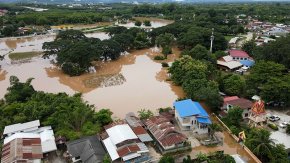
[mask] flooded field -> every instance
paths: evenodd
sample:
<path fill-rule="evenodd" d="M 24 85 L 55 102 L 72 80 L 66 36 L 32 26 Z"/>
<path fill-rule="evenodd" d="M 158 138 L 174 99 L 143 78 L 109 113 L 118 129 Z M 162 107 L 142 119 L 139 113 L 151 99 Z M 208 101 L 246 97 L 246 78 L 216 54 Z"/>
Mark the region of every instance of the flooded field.
<path fill-rule="evenodd" d="M 3 61 L 0 61 L 0 98 L 3 98 L 9 85 L 9 77 L 15 75 L 23 82 L 29 78 L 34 78 L 32 84 L 36 90 L 41 91 L 54 93 L 65 92 L 71 95 L 78 92 L 83 93 L 83 99 L 90 104 L 94 104 L 97 110 L 103 108 L 107 108 L 111 109 L 115 117 L 123 118 L 126 113 L 131 112 L 136 112 L 141 109 L 149 109 L 155 112 L 157 108 L 171 106 L 176 99 L 180 97 L 184 97 L 184 93 L 180 87 L 174 85 L 169 81 L 165 80 L 168 78 L 167 70 L 161 66 L 161 61 L 154 61 L 153 58 L 156 55 L 161 55 L 154 48 L 133 51 L 129 54 L 121 56 L 119 60 L 98 64 L 95 73 L 90 73 L 75 77 L 71 77 L 62 73 L 58 68 L 51 63 L 51 59 L 44 59 L 39 56 L 29 59 L 18 61 L 11 61 L 7 55 Z M 41 36 L 14 38 L 8 38 L 0 39 L 0 54 L 4 55 L 12 52 L 21 52 L 42 51 L 42 43 L 54 40 L 55 35 L 45 35 Z M 252 162 L 247 154 L 243 151 L 242 147 L 238 144 L 225 132 L 223 132 L 224 142 L 224 146 L 208 148 L 201 146 L 193 149 L 192 155 L 202 151 L 206 153 L 216 150 L 225 150 L 225 153 L 233 154 L 238 153 L 246 160 Z M 100 32 L 98 33 L 85 34 L 89 37 L 100 38 L 101 40 L 110 38 L 107 34 Z M 173 54 L 169 55 L 166 62 L 172 62 L 179 56 L 180 51 L 174 47 Z M 169 21 L 161 22 L 156 20 L 156 25 L 152 19 L 151 22 L 154 27 L 166 25 Z"/>
<path fill-rule="evenodd" d="M 70 94 L 78 92 L 83 93 L 83 98 L 91 104 L 95 105 L 97 109 L 104 108 L 109 108 L 113 111 L 115 116 L 122 117 L 128 112 L 133 111 L 137 111 L 143 108 L 155 110 L 161 107 L 165 107 L 172 106 L 172 102 L 179 97 L 184 97 L 181 88 L 172 85 L 166 81 L 167 75 L 166 70 L 162 68 L 161 64 L 152 59 L 155 54 L 150 48 L 144 50 L 135 51 L 130 54 L 122 56 L 119 60 L 101 64 L 97 67 L 97 72 L 75 77 L 70 77 L 62 73 L 58 68 L 51 64 L 49 59 L 44 59 L 40 57 L 35 57 L 29 60 L 15 61 L 10 61 L 7 55 L 1 63 L 2 67 L 0 73 L 0 98 L 4 97 L 6 90 L 9 85 L 9 77 L 13 75 L 17 76 L 22 82 L 31 77 L 35 78 L 32 83 L 36 90 L 55 93 L 60 92 L 66 92 Z M 52 41 L 55 36 L 41 36 L 43 37 L 25 38 L 10 40 L 8 39 L 0 42 L 0 47 L 8 52 L 14 50 L 14 52 L 41 51 L 42 43 L 48 41 Z M 105 39 L 108 37 L 105 33 L 95 33 L 86 35 L 89 37 L 95 37 Z M 169 57 L 168 61 L 172 61 L 178 56 L 179 52 L 175 50 L 176 54 Z"/>
<path fill-rule="evenodd" d="M 31 36 L 15 38 L 4 38 L 0 39 L 0 55 L 3 55 L 13 51 L 14 52 L 24 52 L 39 51 L 43 51 L 42 48 L 43 43 L 46 42 L 50 42 L 54 40 L 55 36 L 56 35 L 40 35 L 38 36 Z M 87 37 L 91 37 L 98 38 L 102 40 L 107 39 L 109 39 L 109 36 L 104 32 L 95 32 L 97 33 L 92 33 L 86 34 Z"/>
<path fill-rule="evenodd" d="M 142 26 L 140 27 L 147 28 L 156 28 L 161 27 L 172 23 L 175 21 L 162 19 L 154 18 L 150 18 L 140 17 L 136 17 L 133 19 L 138 20 L 142 22 L 145 20 L 150 20 L 151 24 L 151 26 L 149 27 L 147 27 L 142 24 Z M 119 26 L 123 26 L 128 28 L 132 27 L 136 27 L 135 24 L 135 22 L 133 21 L 131 21 L 125 24 L 118 24 Z"/>

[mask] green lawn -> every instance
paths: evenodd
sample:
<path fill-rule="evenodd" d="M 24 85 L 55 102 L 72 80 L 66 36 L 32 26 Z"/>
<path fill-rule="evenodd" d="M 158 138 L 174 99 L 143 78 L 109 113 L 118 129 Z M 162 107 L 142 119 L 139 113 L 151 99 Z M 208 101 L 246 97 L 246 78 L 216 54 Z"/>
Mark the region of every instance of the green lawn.
<path fill-rule="evenodd" d="M 43 53 L 41 52 L 19 52 L 17 53 L 11 53 L 9 54 L 9 58 L 12 60 L 18 60 L 30 58 L 37 56 Z"/>

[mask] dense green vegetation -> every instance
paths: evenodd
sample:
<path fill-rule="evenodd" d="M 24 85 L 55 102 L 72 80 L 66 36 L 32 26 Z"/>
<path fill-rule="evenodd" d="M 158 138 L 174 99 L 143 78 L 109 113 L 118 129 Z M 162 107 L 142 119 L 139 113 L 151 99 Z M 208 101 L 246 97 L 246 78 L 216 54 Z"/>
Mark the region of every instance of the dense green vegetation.
<path fill-rule="evenodd" d="M 204 62 L 199 60 L 192 59 L 190 56 L 186 55 L 181 58 L 175 61 L 169 69 L 169 73 L 171 74 L 171 78 L 175 84 L 180 85 L 181 85 L 184 90 L 189 98 L 199 101 L 205 101 L 208 106 L 213 109 L 218 109 L 222 103 L 222 99 L 219 93 L 218 84 L 214 81 L 209 79 L 211 74 L 210 74 L 208 65 Z"/>
<path fill-rule="evenodd" d="M 289 105 L 290 103 L 290 75 L 287 71 L 285 66 L 271 61 L 258 61 L 255 65 L 250 71 L 250 75 L 247 76 L 246 81 L 246 85 L 248 93 L 252 95 L 257 94 L 261 95 L 262 98 L 266 101 L 272 101 L 285 102 L 285 104 Z"/>
<path fill-rule="evenodd" d="M 53 93 L 46 93 L 39 91 L 35 91 L 30 82 L 34 79 L 29 79 L 22 84 L 17 77 L 11 75 L 10 80 L 11 87 L 9 87 L 4 99 L 0 102 L 0 133 L 3 133 L 4 126 L 18 123 L 22 123 L 39 119 L 42 125 L 51 125 L 55 132 L 56 136 L 60 135 L 65 137 L 69 140 L 73 140 L 88 135 L 92 135 L 100 132 L 102 126 L 112 122 L 112 117 L 111 119 L 112 112 L 107 109 L 103 109 L 97 112 L 94 111 L 95 107 L 86 103 L 81 99 L 81 94 L 77 94 L 70 96 L 65 93 L 51 94 Z"/>
<path fill-rule="evenodd" d="M 89 70 L 89 67 L 95 65 L 91 62 L 96 61 L 102 61 L 115 60 L 120 57 L 121 53 L 129 49 L 138 49 L 145 48 L 151 45 L 150 41 L 147 36 L 144 30 L 137 28 L 133 28 L 127 29 L 124 27 L 114 27 L 107 30 L 112 39 L 110 39 L 101 41 L 100 39 L 92 38 L 87 38 L 81 31 L 73 30 L 64 31 L 59 33 L 56 38 L 53 42 L 47 42 L 43 44 L 43 48 L 45 51 L 44 57 L 48 57 L 52 55 L 57 55 L 56 60 L 58 65 L 62 68 L 63 72 L 71 76 L 75 76 L 80 75 L 85 72 Z"/>
<path fill-rule="evenodd" d="M 271 42 L 262 47 L 255 47 L 253 51 L 253 56 L 256 58 L 254 59 L 261 60 L 272 61 L 277 63 L 282 64 L 287 68 L 290 69 L 290 45 L 289 47 L 290 41 L 290 34 L 289 34 L 285 37 L 281 37 L 276 39 L 276 41 Z"/>

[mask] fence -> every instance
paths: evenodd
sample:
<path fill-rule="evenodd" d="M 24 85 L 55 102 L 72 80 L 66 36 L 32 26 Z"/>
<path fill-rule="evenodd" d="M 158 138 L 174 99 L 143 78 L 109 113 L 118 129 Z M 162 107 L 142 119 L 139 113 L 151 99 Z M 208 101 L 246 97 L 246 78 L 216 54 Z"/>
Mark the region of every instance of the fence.
<path fill-rule="evenodd" d="M 227 125 L 222 122 L 218 116 L 216 116 L 213 112 L 213 116 L 218 120 L 220 124 L 222 124 L 223 127 L 226 128 L 227 132 L 231 135 L 232 138 L 234 138 L 234 140 L 238 141 L 239 139 L 236 135 L 232 134 L 232 132 L 227 126 Z M 262 163 L 256 156 L 256 154 L 255 156 L 249 148 L 248 150 L 248 147 L 244 145 L 243 144 L 243 149 L 245 150 L 247 154 L 251 156 L 253 160 L 257 163 Z"/>

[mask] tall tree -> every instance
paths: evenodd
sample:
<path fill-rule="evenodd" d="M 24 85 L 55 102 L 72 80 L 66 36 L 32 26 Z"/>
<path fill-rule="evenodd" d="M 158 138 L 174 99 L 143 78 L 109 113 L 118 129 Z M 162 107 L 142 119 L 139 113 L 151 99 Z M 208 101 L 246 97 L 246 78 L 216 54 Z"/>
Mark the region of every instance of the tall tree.
<path fill-rule="evenodd" d="M 243 93 L 246 83 L 244 79 L 245 78 L 243 78 L 239 75 L 234 74 L 228 77 L 223 80 L 223 84 L 225 93 L 231 95 L 238 95 Z"/>
<path fill-rule="evenodd" d="M 256 42 L 255 44 L 254 40 L 249 40 L 251 41 L 248 41 L 242 45 L 242 50 L 243 50 L 249 54 L 251 56 L 253 56 L 254 51 L 256 47 Z"/>

